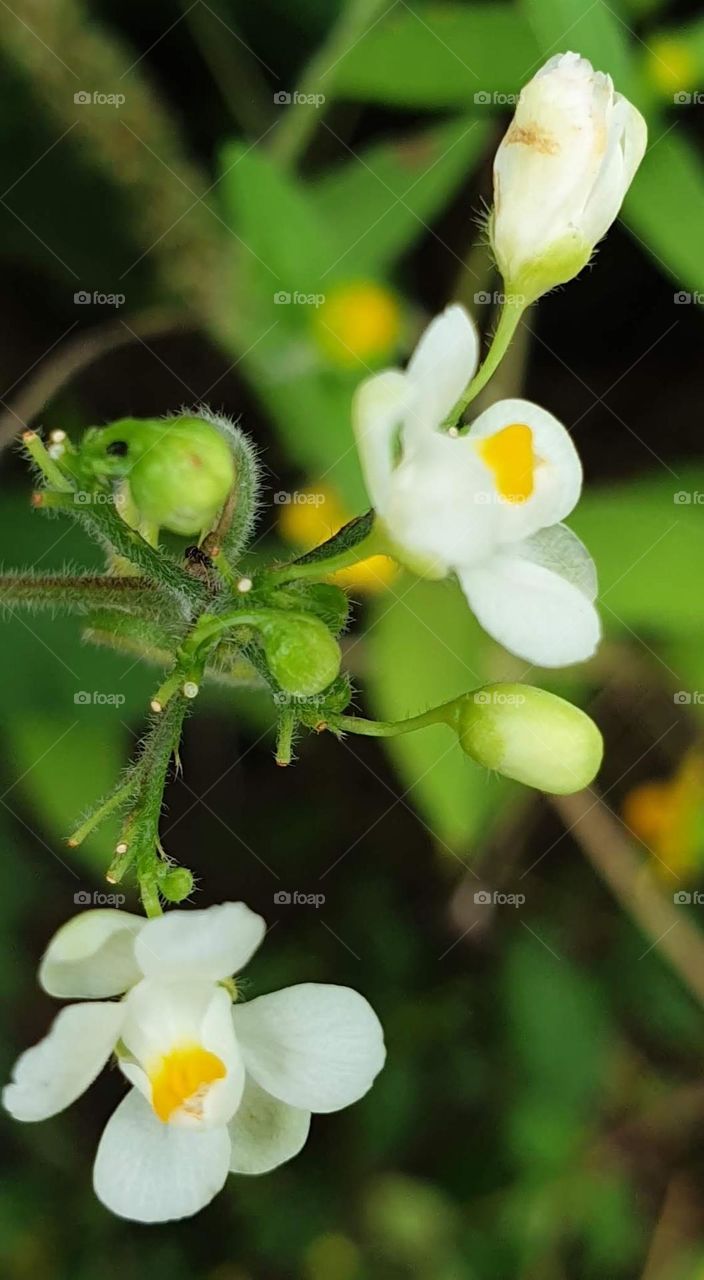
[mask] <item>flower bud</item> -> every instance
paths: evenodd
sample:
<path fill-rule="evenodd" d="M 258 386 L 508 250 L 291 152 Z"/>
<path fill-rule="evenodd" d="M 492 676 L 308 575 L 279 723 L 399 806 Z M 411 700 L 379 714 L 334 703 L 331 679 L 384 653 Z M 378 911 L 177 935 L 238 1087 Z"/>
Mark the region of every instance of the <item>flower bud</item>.
<path fill-rule="evenodd" d="M 213 425 L 199 417 L 184 416 L 168 420 L 124 419 L 102 429 L 92 429 L 86 433 L 81 446 L 81 464 L 97 479 L 124 479 L 127 483 L 131 499 L 141 519 L 156 527 L 186 536 L 198 535 L 213 524 L 235 481 L 235 465 L 229 444 Z"/>
<path fill-rule="evenodd" d="M 339 674 L 341 659 L 339 646 L 325 625 L 316 618 L 302 614 L 287 614 L 282 612 L 273 617 L 256 622 L 269 670 L 283 691 L 297 697 L 312 697 L 322 692 Z"/>
<path fill-rule="evenodd" d="M 603 756 L 603 739 L 594 722 L 581 710 L 565 700 L 547 691 L 521 684 L 494 684 L 467 694 L 448 706 L 448 721 L 457 730 L 463 750 L 479 764 L 524 784 L 552 794 L 570 794 L 588 786 L 596 776 Z"/>
<path fill-rule="evenodd" d="M 184 900 L 192 893 L 194 885 L 194 877 L 190 870 L 184 867 L 171 867 L 159 879 L 159 890 L 164 899 L 173 903 L 179 903 Z"/>
<path fill-rule="evenodd" d="M 496 154 L 494 165 L 494 206 L 491 235 L 495 258 L 509 290 L 528 304 L 552 288 L 575 277 L 588 262 L 595 247 L 613 223 L 644 154 L 647 141 L 647 127 L 640 113 L 626 98 L 615 92 L 610 76 L 594 71 L 590 63 L 573 52 L 552 57 L 521 92 L 514 118 Z"/>

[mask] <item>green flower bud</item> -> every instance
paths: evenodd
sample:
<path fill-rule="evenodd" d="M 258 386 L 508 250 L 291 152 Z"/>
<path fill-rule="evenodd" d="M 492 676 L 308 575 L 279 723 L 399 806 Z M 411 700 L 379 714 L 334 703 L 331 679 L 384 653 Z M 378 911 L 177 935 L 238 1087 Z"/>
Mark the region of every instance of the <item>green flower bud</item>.
<path fill-rule="evenodd" d="M 103 429 L 93 428 L 86 432 L 80 448 L 80 464 L 86 474 L 100 480 L 124 480 L 128 486 L 129 496 L 141 519 L 150 525 L 186 536 L 197 535 L 211 527 L 224 504 L 236 478 L 232 452 L 227 441 L 214 426 L 199 417 L 185 416 L 168 420 L 123 419 Z"/>
<path fill-rule="evenodd" d="M 256 622 L 269 669 L 282 690 L 297 697 L 312 697 L 322 692 L 338 675 L 341 662 L 341 653 L 337 643 L 324 624 L 316 618 L 302 614 L 281 614 Z"/>
<path fill-rule="evenodd" d="M 193 890 L 194 884 L 194 877 L 190 870 L 184 867 L 176 867 L 167 869 L 159 879 L 159 889 L 162 896 L 169 902 L 178 903 L 189 897 Z"/>
<path fill-rule="evenodd" d="M 603 739 L 595 724 L 583 711 L 556 695 L 534 687 L 520 684 L 494 684 L 469 693 L 449 706 L 447 719 L 457 731 L 463 750 L 473 759 L 485 767 L 527 785 L 552 794 L 570 794 L 588 786 L 596 776 L 603 757 Z"/>

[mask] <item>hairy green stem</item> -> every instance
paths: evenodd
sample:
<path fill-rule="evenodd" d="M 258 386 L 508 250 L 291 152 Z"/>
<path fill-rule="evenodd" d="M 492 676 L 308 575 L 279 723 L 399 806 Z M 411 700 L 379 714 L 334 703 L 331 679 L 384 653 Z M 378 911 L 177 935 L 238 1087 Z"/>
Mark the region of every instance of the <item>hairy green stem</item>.
<path fill-rule="evenodd" d="M 157 585 L 144 578 L 89 574 L 67 575 L 40 575 L 30 571 L 0 575 L 0 608 L 4 605 L 11 607 L 25 606 L 35 609 L 46 609 L 76 613 L 85 613 L 102 608 L 121 610 L 154 620 L 173 615 L 168 599 L 160 596 Z"/>
<path fill-rule="evenodd" d="M 450 708 L 454 706 L 456 699 L 409 718 L 395 722 L 370 720 L 365 718 L 341 714 L 326 716 L 326 726 L 334 731 L 349 732 L 365 736 L 386 738 L 399 736 L 434 724 L 451 722 Z"/>

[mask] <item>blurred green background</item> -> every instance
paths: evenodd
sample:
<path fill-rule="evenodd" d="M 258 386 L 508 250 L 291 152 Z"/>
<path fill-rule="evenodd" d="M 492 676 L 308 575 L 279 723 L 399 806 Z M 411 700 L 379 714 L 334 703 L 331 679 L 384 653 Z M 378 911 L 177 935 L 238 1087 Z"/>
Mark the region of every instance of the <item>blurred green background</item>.
<path fill-rule="evenodd" d="M 12 442 L 24 422 L 73 432 L 126 415 L 151 416 L 203 401 L 238 418 L 260 446 L 268 487 L 253 554 L 290 555 L 365 507 L 349 422 L 351 390 L 370 370 L 406 357 L 427 317 L 458 297 L 490 331 L 500 288 L 477 226 L 491 197 L 491 161 L 518 90 L 548 56 L 571 48 L 592 59 L 648 116 L 651 146 L 617 224 L 583 278 L 529 313 L 509 359 L 484 397 L 523 393 L 545 405 L 572 430 L 585 462 L 586 494 L 572 522 L 598 561 L 606 642 L 591 666 L 557 675 L 528 670 L 481 634 L 452 584 L 424 584 L 374 568 L 349 583 L 360 610 L 345 655 L 367 714 L 403 716 L 489 680 L 529 678 L 579 700 L 601 723 L 608 750 L 595 806 L 606 821 L 605 860 L 621 865 L 624 841 L 666 904 L 697 930 L 704 868 L 704 590 L 704 465 L 701 460 L 704 263 L 704 23 L 694 5 L 638 0 L 518 0 L 512 4 L 355 0 L 184 1 L 16 0 L 0 7 L 0 210 L 3 286 L 1 523 L 4 567 L 100 563 L 75 527 L 30 513 L 31 482 Z M 369 1096 L 351 1111 L 319 1119 L 299 1159 L 262 1179 L 235 1179 L 196 1220 L 150 1229 L 112 1219 L 93 1198 L 89 1176 L 98 1134 L 122 1091 L 113 1071 L 68 1113 L 38 1127 L 3 1123 L 0 1241 L 3 1277 L 57 1280 L 285 1280 L 695 1280 L 704 1274 L 704 1014 L 655 937 L 641 930 L 594 869 L 587 815 L 577 834 L 546 800 L 483 774 L 438 728 L 391 745 L 317 738 L 302 743 L 295 769 L 273 768 L 272 710 L 261 696 L 204 695 L 186 729 L 183 776 L 169 786 L 163 844 L 202 878 L 199 905 L 240 896 L 276 927 L 247 974 L 251 995 L 306 980 L 348 983 L 369 997 L 387 1029 L 389 1063 Z M 127 658 L 82 643 L 78 622 L 5 610 L 0 760 L 2 1067 L 43 1034 L 55 1009 L 35 985 L 36 964 L 52 931 L 102 884 L 112 845 L 109 830 L 73 853 L 61 843 L 79 813 L 109 786 L 141 732 L 154 675 Z M 321 908 L 277 904 L 279 891 L 325 894 Z M 485 891 L 525 896 L 520 907 L 475 901 Z M 120 705 L 75 702 L 80 690 L 120 697 Z M 689 957 L 690 987 L 702 976 L 697 946 Z"/>

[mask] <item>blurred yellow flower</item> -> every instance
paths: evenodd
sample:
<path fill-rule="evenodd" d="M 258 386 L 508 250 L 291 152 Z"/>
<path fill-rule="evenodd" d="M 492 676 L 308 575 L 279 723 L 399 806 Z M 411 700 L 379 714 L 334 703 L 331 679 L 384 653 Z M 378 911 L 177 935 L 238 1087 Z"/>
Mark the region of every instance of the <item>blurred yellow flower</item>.
<path fill-rule="evenodd" d="M 668 95 L 691 89 L 696 85 L 698 78 L 697 62 L 686 40 L 668 35 L 660 35 L 650 39 L 646 63 L 648 78 L 661 93 Z"/>
<path fill-rule="evenodd" d="M 392 355 L 399 343 L 402 330 L 402 314 L 398 299 L 390 289 L 370 280 L 355 282 L 335 287 L 315 314 L 314 327 L 318 345 L 333 363 L 347 367 L 369 362 L 376 364 Z"/>
<path fill-rule="evenodd" d="M 289 500 L 282 504 L 279 525 L 281 536 L 288 542 L 304 551 L 310 550 L 330 538 L 352 518 L 345 510 L 336 494 L 326 486 L 319 485 L 285 496 Z M 335 573 L 330 579 L 337 584 L 365 594 L 374 594 L 386 588 L 398 572 L 398 565 L 389 557 L 376 555 Z"/>
<path fill-rule="evenodd" d="M 623 807 L 624 820 L 633 833 L 648 847 L 659 861 L 661 870 L 667 875 L 666 869 L 686 878 L 696 879 L 704 864 L 704 753 L 696 749 L 684 757 L 673 777 L 665 781 L 652 781 L 636 787 L 626 795 Z"/>
<path fill-rule="evenodd" d="M 312 1280 L 351 1280 L 360 1275 L 360 1254 L 354 1242 L 344 1235 L 337 1233 L 329 1233 L 318 1237 L 310 1244 L 305 1257 L 305 1274 Z"/>

